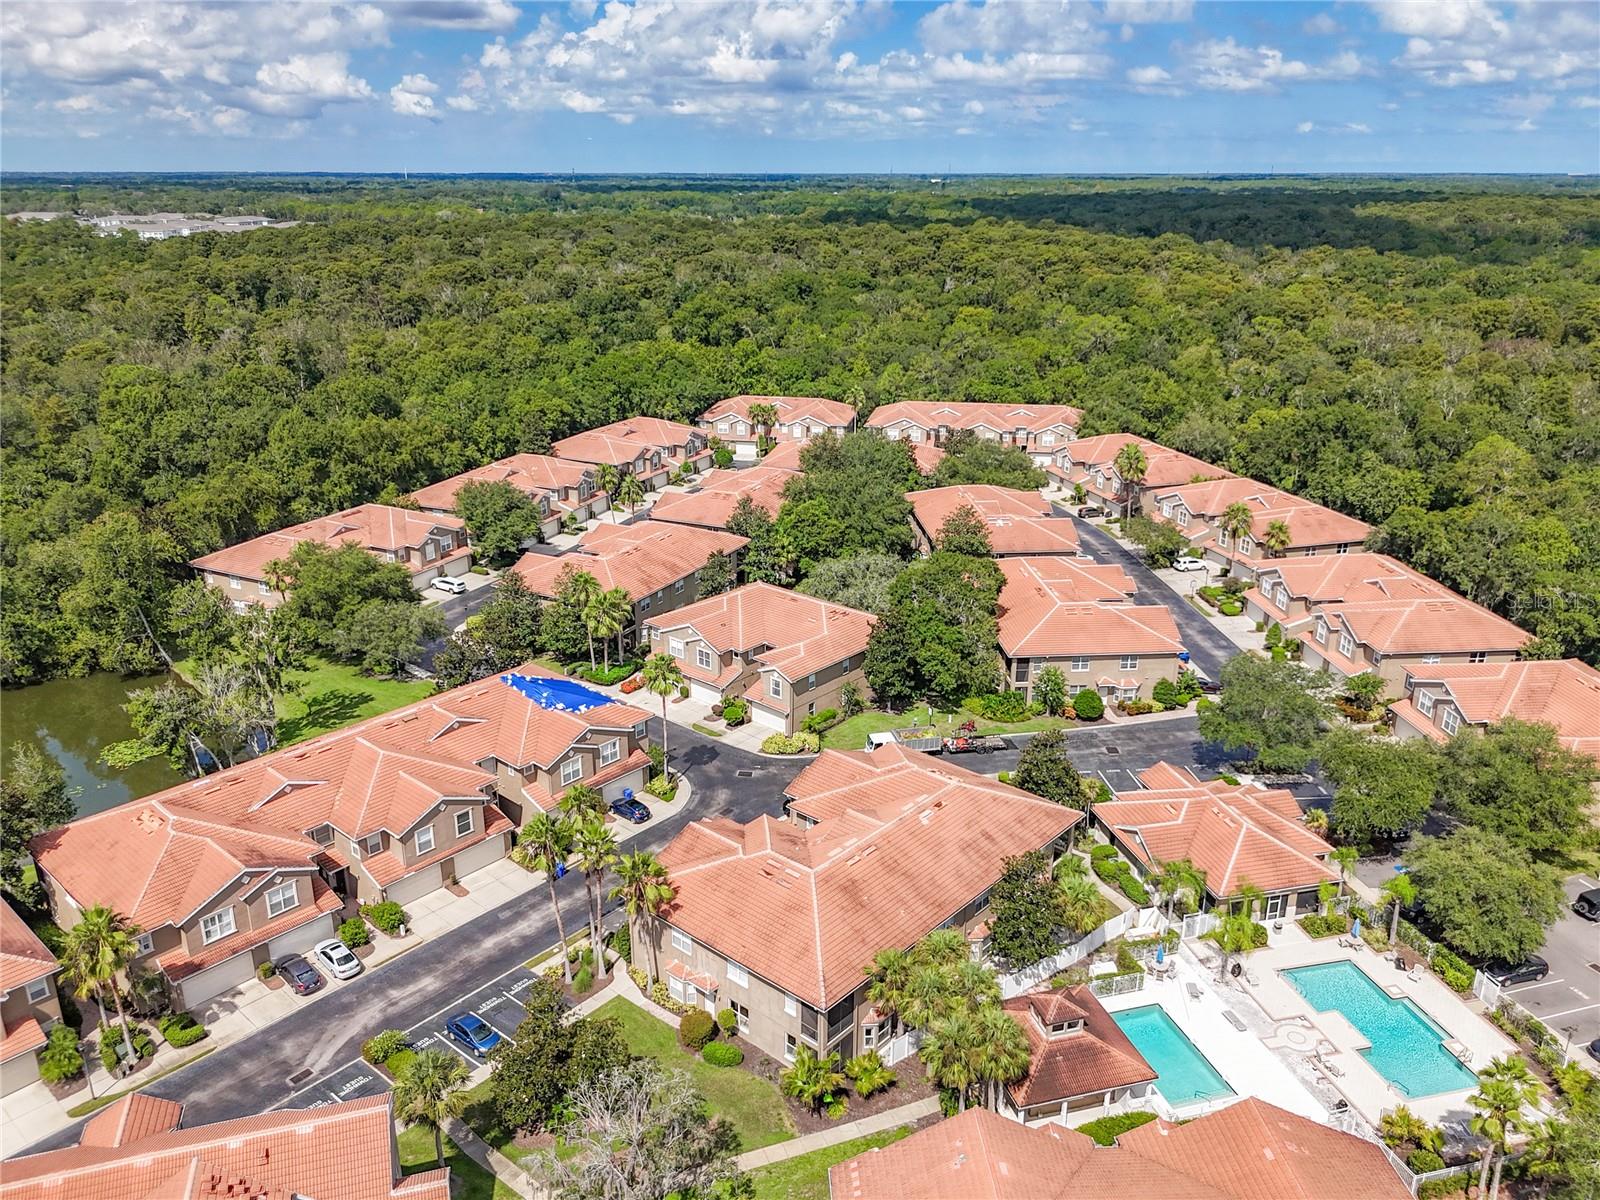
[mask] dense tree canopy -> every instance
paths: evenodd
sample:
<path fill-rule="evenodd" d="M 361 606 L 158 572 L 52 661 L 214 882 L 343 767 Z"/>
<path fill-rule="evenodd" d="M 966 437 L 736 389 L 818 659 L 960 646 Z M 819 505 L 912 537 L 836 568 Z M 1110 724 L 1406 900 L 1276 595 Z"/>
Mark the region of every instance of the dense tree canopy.
<path fill-rule="evenodd" d="M 8 227 L 2 247 L 0 530 L 8 599 L 0 626 L 0 679 L 15 683 L 75 670 L 156 666 L 168 593 L 196 554 L 381 495 L 393 495 L 583 428 L 638 412 L 685 419 L 734 392 L 830 395 L 869 410 L 899 398 L 1069 402 L 1086 410 L 1083 432 L 1134 431 L 1372 521 L 1379 544 L 1539 634 L 1548 650 L 1600 657 L 1600 363 L 1600 285 L 1593 266 L 1600 222 L 1587 181 L 1247 181 L 967 180 L 939 188 L 831 180 L 578 182 L 253 179 L 246 181 L 7 181 L 5 208 L 254 210 L 303 222 L 294 228 L 144 242 L 55 220 Z M 887 446 L 814 472 L 800 500 L 821 499 L 844 533 L 833 553 L 905 553 Z"/>

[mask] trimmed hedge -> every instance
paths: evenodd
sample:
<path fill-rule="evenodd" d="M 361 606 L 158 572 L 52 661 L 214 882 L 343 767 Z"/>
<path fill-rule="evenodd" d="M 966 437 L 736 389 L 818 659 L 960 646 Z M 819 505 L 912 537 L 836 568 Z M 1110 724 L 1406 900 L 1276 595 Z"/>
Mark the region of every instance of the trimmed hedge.
<path fill-rule="evenodd" d="M 1435 945 L 1430 965 L 1449 987 L 1459 994 L 1468 994 L 1471 990 L 1475 972 L 1473 967 L 1452 951 L 1441 945 Z"/>
<path fill-rule="evenodd" d="M 1076 1127 L 1078 1132 L 1091 1137 L 1099 1146 L 1112 1146 L 1118 1135 L 1148 1123 L 1156 1119 L 1156 1114 L 1152 1112 L 1131 1112 L 1101 1118 Z"/>
<path fill-rule="evenodd" d="M 820 737 L 817 733 L 803 731 L 791 736 L 778 733 L 768 736 L 762 743 L 761 750 L 768 754 L 808 754 L 820 752 Z"/>
<path fill-rule="evenodd" d="M 109 1072 L 116 1068 L 118 1061 L 117 1053 L 123 1039 L 121 1025 L 111 1025 L 101 1036 L 98 1048 L 103 1067 Z M 155 1051 L 155 1045 L 149 1031 L 139 1026 L 133 1026 L 131 1030 L 131 1039 L 138 1058 L 144 1060 L 152 1057 Z"/>
<path fill-rule="evenodd" d="M 176 1048 L 182 1048 L 202 1040 L 208 1036 L 207 1028 L 187 1012 L 170 1014 L 161 1018 L 158 1022 L 158 1029 L 167 1044 Z"/>
<path fill-rule="evenodd" d="M 740 1065 L 744 1060 L 744 1055 L 740 1047 L 724 1042 L 712 1042 L 705 1045 L 701 1051 L 701 1056 L 705 1062 L 716 1067 L 732 1067 Z"/>
<path fill-rule="evenodd" d="M 375 1065 L 383 1063 L 395 1054 L 406 1048 L 408 1044 L 405 1031 L 396 1028 L 383 1031 L 364 1042 L 362 1048 L 362 1057 L 368 1062 Z"/>
<path fill-rule="evenodd" d="M 1072 706 L 1079 720 L 1094 721 L 1100 719 L 1104 713 L 1104 700 L 1092 689 L 1085 688 L 1075 695 L 1072 700 Z"/>
<path fill-rule="evenodd" d="M 1327 915 L 1311 914 L 1299 919 L 1297 923 L 1307 935 L 1315 939 L 1348 933 L 1350 926 L 1349 920 L 1345 915 L 1336 913 Z"/>
<path fill-rule="evenodd" d="M 338 928 L 338 936 L 347 948 L 352 950 L 370 943 L 371 935 L 364 920 L 359 917 L 351 917 L 340 924 Z"/>
<path fill-rule="evenodd" d="M 679 1021 L 678 1038 L 680 1044 L 690 1051 L 699 1051 L 715 1038 L 717 1030 L 716 1023 L 710 1014 L 701 1009 L 693 1009 L 683 1014 Z"/>
<path fill-rule="evenodd" d="M 722 1033 L 726 1036 L 730 1036 L 734 1034 L 737 1028 L 737 1015 L 731 1007 L 719 1011 L 716 1015 L 716 1021 Z"/>
<path fill-rule="evenodd" d="M 1115 856 L 1115 850 L 1111 846 L 1097 847 L 1091 853 L 1091 865 L 1096 875 L 1104 882 L 1118 888 L 1129 901 L 1142 907 L 1150 902 L 1149 890 L 1133 873 L 1127 863 Z M 1113 851 L 1110 855 L 1094 853 L 1102 849 Z"/>
<path fill-rule="evenodd" d="M 362 905 L 361 914 L 376 928 L 386 934 L 394 935 L 402 925 L 406 924 L 408 918 L 401 905 L 394 901 L 385 901 L 377 903 Z"/>

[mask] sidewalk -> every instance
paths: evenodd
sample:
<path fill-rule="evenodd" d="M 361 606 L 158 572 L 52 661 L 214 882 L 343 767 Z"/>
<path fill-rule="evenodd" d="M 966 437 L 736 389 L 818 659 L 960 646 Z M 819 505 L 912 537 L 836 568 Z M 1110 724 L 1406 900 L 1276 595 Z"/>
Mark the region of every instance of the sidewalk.
<path fill-rule="evenodd" d="M 920 1100 L 878 1114 L 739 1155 L 733 1162 L 742 1170 L 752 1170 L 874 1133 L 917 1121 L 941 1112 L 938 1097 L 926 1097 Z"/>

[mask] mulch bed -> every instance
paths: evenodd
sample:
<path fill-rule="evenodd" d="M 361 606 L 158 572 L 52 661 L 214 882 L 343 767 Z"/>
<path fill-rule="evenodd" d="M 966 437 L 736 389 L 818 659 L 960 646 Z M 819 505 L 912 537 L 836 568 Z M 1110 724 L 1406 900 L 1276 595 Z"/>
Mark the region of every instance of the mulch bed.
<path fill-rule="evenodd" d="M 831 1129 L 843 1123 L 875 1115 L 937 1094 L 937 1089 L 928 1079 L 920 1059 L 914 1055 L 893 1066 L 898 1082 L 864 1100 L 847 1085 L 848 1111 L 837 1120 L 813 1111 L 786 1096 L 783 1101 L 800 1136 Z M 744 1052 L 745 1060 L 741 1068 L 769 1081 L 781 1090 L 780 1078 L 787 1065 L 771 1057 L 743 1038 L 727 1038 Z"/>

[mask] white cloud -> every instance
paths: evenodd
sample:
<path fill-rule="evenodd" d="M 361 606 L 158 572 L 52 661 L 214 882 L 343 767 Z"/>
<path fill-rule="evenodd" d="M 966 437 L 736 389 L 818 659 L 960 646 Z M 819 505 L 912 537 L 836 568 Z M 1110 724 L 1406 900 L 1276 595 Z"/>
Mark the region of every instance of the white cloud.
<path fill-rule="evenodd" d="M 1308 121 L 1302 121 L 1296 125 L 1296 132 L 1303 135 L 1311 133 L 1315 128 L 1314 122 Z"/>
<path fill-rule="evenodd" d="M 1193 14 L 1193 0 L 1106 0 L 1104 11 L 1106 20 L 1113 22 L 1140 23 L 1179 23 L 1191 21 Z"/>
<path fill-rule="evenodd" d="M 1414 72 L 1436 86 L 1447 87 L 1499 84 L 1519 79 L 1566 80 L 1588 73 L 1593 78 L 1596 45 L 1600 45 L 1600 10 L 1593 3 L 1550 0 L 1495 5 L 1483 0 L 1430 0 L 1429 4 L 1406 0 L 1370 0 L 1381 29 L 1407 37 L 1403 52 L 1393 60 L 1395 66 Z"/>
<path fill-rule="evenodd" d="M 52 105 L 58 112 L 76 114 L 108 111 L 108 106 L 92 93 L 79 93 L 54 101 Z"/>
<path fill-rule="evenodd" d="M 475 112 L 480 110 L 481 106 L 477 99 L 469 95 L 453 95 L 445 99 L 446 106 L 452 110 L 466 112 Z"/>
<path fill-rule="evenodd" d="M 1571 107 L 1579 109 L 1591 109 L 1600 108 L 1600 97 L 1592 94 L 1587 94 L 1574 97 L 1570 103 Z"/>
<path fill-rule="evenodd" d="M 518 22 L 519 10 L 508 0 L 386 0 L 382 8 L 391 17 L 404 24 L 438 28 L 472 30 L 508 30 Z"/>
<path fill-rule="evenodd" d="M 1280 49 L 1266 45 L 1244 46 L 1230 36 L 1223 39 L 1211 39 L 1180 48 L 1181 69 L 1179 79 L 1203 90 L 1239 92 L 1272 92 L 1285 84 L 1351 78 L 1364 72 L 1365 67 L 1356 54 L 1347 50 L 1317 65 L 1286 57 Z"/>
<path fill-rule="evenodd" d="M 1348 122 L 1332 124 L 1319 124 L 1309 120 L 1304 120 L 1295 125 L 1296 133 L 1303 135 L 1315 132 L 1324 135 L 1369 135 L 1372 131 L 1368 124 L 1357 122 Z"/>
<path fill-rule="evenodd" d="M 316 115 L 329 103 L 371 100 L 375 94 L 365 80 L 349 73 L 349 56 L 341 51 L 314 54 L 295 54 L 280 62 L 266 63 L 257 68 L 254 86 L 243 89 L 241 96 L 244 106 L 260 114 L 299 117 Z"/>
<path fill-rule="evenodd" d="M 407 74 L 389 90 L 391 110 L 402 116 L 429 120 L 438 119 L 439 114 L 432 96 L 438 92 L 438 86 L 426 74 Z"/>
<path fill-rule="evenodd" d="M 1169 71 L 1158 65 L 1148 65 L 1129 69 L 1126 73 L 1126 79 L 1137 91 L 1154 92 L 1168 92 L 1176 89 L 1176 81 Z"/>
<path fill-rule="evenodd" d="M 1301 27 L 1303 32 L 1315 36 L 1328 36 L 1340 32 L 1342 28 L 1332 15 L 1327 12 L 1319 12 L 1303 22 Z"/>

